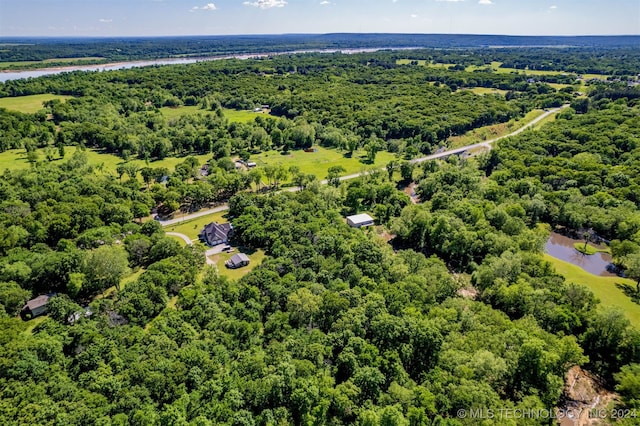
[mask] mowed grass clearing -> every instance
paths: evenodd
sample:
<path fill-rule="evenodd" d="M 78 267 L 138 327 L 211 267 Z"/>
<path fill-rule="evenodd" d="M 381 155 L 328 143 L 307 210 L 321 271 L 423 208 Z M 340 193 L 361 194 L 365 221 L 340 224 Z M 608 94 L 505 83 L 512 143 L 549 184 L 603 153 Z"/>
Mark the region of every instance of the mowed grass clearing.
<path fill-rule="evenodd" d="M 208 214 L 210 215 L 203 216 L 177 224 L 164 227 L 165 232 L 174 232 L 183 234 L 190 238 L 193 242 L 198 240 L 198 235 L 204 226 L 212 222 L 223 223 L 228 223 L 226 216 L 228 212 L 224 211 Z M 182 239 L 179 240 L 184 243 Z"/>
<path fill-rule="evenodd" d="M 459 89 L 459 91 L 467 90 L 472 92 L 478 95 L 497 94 L 497 95 L 504 96 L 507 92 L 507 90 L 498 89 L 492 88 L 479 87 L 475 87 L 473 88 L 467 88 Z"/>
<path fill-rule="evenodd" d="M 601 302 L 602 306 L 614 307 L 618 307 L 622 309 L 629 320 L 637 326 L 640 322 L 640 306 L 632 301 L 616 284 L 626 284 L 635 287 L 636 283 L 632 280 L 619 277 L 602 277 L 591 274 L 579 267 L 570 263 L 555 258 L 547 254 L 544 254 L 544 259 L 552 264 L 558 273 L 564 276 L 567 282 L 583 285 L 590 289 Z"/>
<path fill-rule="evenodd" d="M 160 108 L 161 113 L 169 120 L 178 118 L 187 115 L 213 113 L 215 112 L 203 109 L 199 106 L 182 106 L 180 107 L 166 107 Z M 242 123 L 253 122 L 257 116 L 271 116 L 265 112 L 257 112 L 242 110 L 223 109 L 224 116 L 231 122 L 238 122 Z"/>
<path fill-rule="evenodd" d="M 40 94 L 38 95 L 33 95 L 14 97 L 10 97 L 0 98 L 0 108 L 4 108 L 8 110 L 16 111 L 24 113 L 34 113 L 42 109 L 43 109 L 43 102 L 55 99 L 63 101 L 72 98 L 72 96 L 67 96 L 51 94 Z"/>
<path fill-rule="evenodd" d="M 242 248 L 235 248 L 233 252 L 227 253 L 227 252 L 208 257 L 215 262 L 220 276 L 224 276 L 234 280 L 238 280 L 247 274 L 256 267 L 261 264 L 266 255 L 264 251 L 260 249 L 253 251 L 246 250 L 244 252 Z M 235 269 L 230 269 L 225 266 L 225 262 L 238 253 L 246 253 L 250 260 L 249 265 Z"/>
<path fill-rule="evenodd" d="M 303 173 L 315 175 L 320 181 L 326 178 L 328 169 L 333 166 L 342 166 L 346 171 L 342 175 L 352 174 L 373 168 L 382 168 L 388 163 L 396 158 L 393 153 L 383 152 L 377 153 L 374 164 L 366 164 L 360 161 L 366 154 L 364 150 L 354 151 L 352 158 L 346 157 L 341 151 L 320 147 L 316 147 L 318 152 L 307 152 L 300 150 L 291 151 L 287 154 L 283 154 L 277 151 L 269 151 L 264 153 L 252 155 L 250 160 L 256 163 L 258 167 L 263 167 L 267 165 L 281 165 L 287 167 L 294 165 L 298 167 Z M 262 181 L 267 181 L 264 177 Z"/>

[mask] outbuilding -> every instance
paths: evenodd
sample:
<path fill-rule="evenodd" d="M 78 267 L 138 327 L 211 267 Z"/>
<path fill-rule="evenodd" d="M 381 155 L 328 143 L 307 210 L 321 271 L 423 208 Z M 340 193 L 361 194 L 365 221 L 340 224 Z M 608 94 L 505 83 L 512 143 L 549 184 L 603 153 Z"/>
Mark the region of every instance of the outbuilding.
<path fill-rule="evenodd" d="M 238 253 L 238 254 L 233 255 L 229 260 L 225 262 L 225 264 L 228 268 L 233 269 L 239 268 L 248 265 L 250 262 L 250 260 L 246 254 L 242 253 Z"/>
<path fill-rule="evenodd" d="M 374 219 L 370 215 L 362 213 L 364 214 L 353 215 L 346 218 L 347 222 L 350 227 L 357 228 L 374 225 Z"/>
<path fill-rule="evenodd" d="M 23 320 L 27 320 L 47 313 L 48 309 L 47 304 L 49 300 L 53 295 L 41 295 L 35 298 L 28 301 L 27 302 L 22 309 L 20 315 Z"/>

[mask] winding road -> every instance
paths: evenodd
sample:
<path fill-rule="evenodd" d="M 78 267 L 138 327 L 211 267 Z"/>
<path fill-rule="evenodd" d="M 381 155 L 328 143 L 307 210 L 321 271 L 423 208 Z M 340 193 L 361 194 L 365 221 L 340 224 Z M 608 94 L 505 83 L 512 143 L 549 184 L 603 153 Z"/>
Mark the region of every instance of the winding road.
<path fill-rule="evenodd" d="M 457 148 L 414 159 L 408 162 L 415 164 L 463 153 L 476 148 L 481 148 L 491 149 L 493 144 L 498 141 L 518 134 L 533 126 L 551 115 L 558 113 L 561 110 L 569 106 L 569 103 L 562 106 L 548 110 L 525 125 L 506 135 L 489 140 Z M 213 208 L 202 210 L 179 218 L 166 220 L 159 220 L 159 223 L 164 227 L 176 224 L 211 214 L 227 210 L 229 208 L 227 203 Z M 371 172 L 362 172 L 354 174 L 341 176 L 338 180 L 342 181 L 357 178 L 368 174 Z M 173 235 L 181 238 L 189 242 L 186 244 L 191 244 L 191 240 L 183 234 L 173 233 L 167 232 L 167 235 Z M 297 192 L 299 187 L 289 187 L 280 191 Z M 323 184 L 328 184 L 326 179 L 319 182 Z"/>

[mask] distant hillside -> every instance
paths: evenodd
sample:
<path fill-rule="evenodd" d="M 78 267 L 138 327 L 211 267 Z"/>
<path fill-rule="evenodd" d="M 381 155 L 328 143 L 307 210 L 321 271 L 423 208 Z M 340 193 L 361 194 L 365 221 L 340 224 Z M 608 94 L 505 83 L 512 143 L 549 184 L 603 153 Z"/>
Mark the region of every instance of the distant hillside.
<path fill-rule="evenodd" d="M 40 61 L 48 59 L 91 58 L 103 58 L 108 61 L 146 59 L 187 56 L 207 56 L 237 53 L 257 53 L 309 49 L 383 48 L 387 47 L 456 48 L 507 47 L 588 47 L 602 49 L 640 46 L 640 36 L 519 36 L 485 35 L 419 34 L 358 34 L 336 33 L 329 34 L 244 35 L 224 36 L 158 37 L 134 38 L 8 38 L 0 39 L 3 48 L 0 52 L 0 62 L 31 61 Z"/>

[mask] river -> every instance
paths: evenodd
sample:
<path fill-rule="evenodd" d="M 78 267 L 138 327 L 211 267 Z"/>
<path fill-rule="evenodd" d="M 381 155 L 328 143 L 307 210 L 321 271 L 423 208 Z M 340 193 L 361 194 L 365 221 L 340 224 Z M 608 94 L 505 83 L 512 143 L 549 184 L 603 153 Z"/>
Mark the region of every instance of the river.
<path fill-rule="evenodd" d="M 282 55 L 310 53 L 334 53 L 339 52 L 345 54 L 351 54 L 373 52 L 384 50 L 409 50 L 418 48 L 416 47 L 403 47 L 399 48 L 387 47 L 379 48 L 326 49 L 312 50 L 300 50 L 279 52 L 246 54 L 239 54 L 220 56 L 184 58 L 169 58 L 154 60 L 144 60 L 94 65 L 74 66 L 58 67 L 19 71 L 0 71 L 0 82 L 20 79 L 33 78 L 49 75 L 54 75 L 66 72 L 81 71 L 108 71 L 141 67 L 177 64 L 187 64 L 207 61 L 231 59 L 238 59 L 245 60 L 251 58 L 262 58 L 271 56 Z"/>

